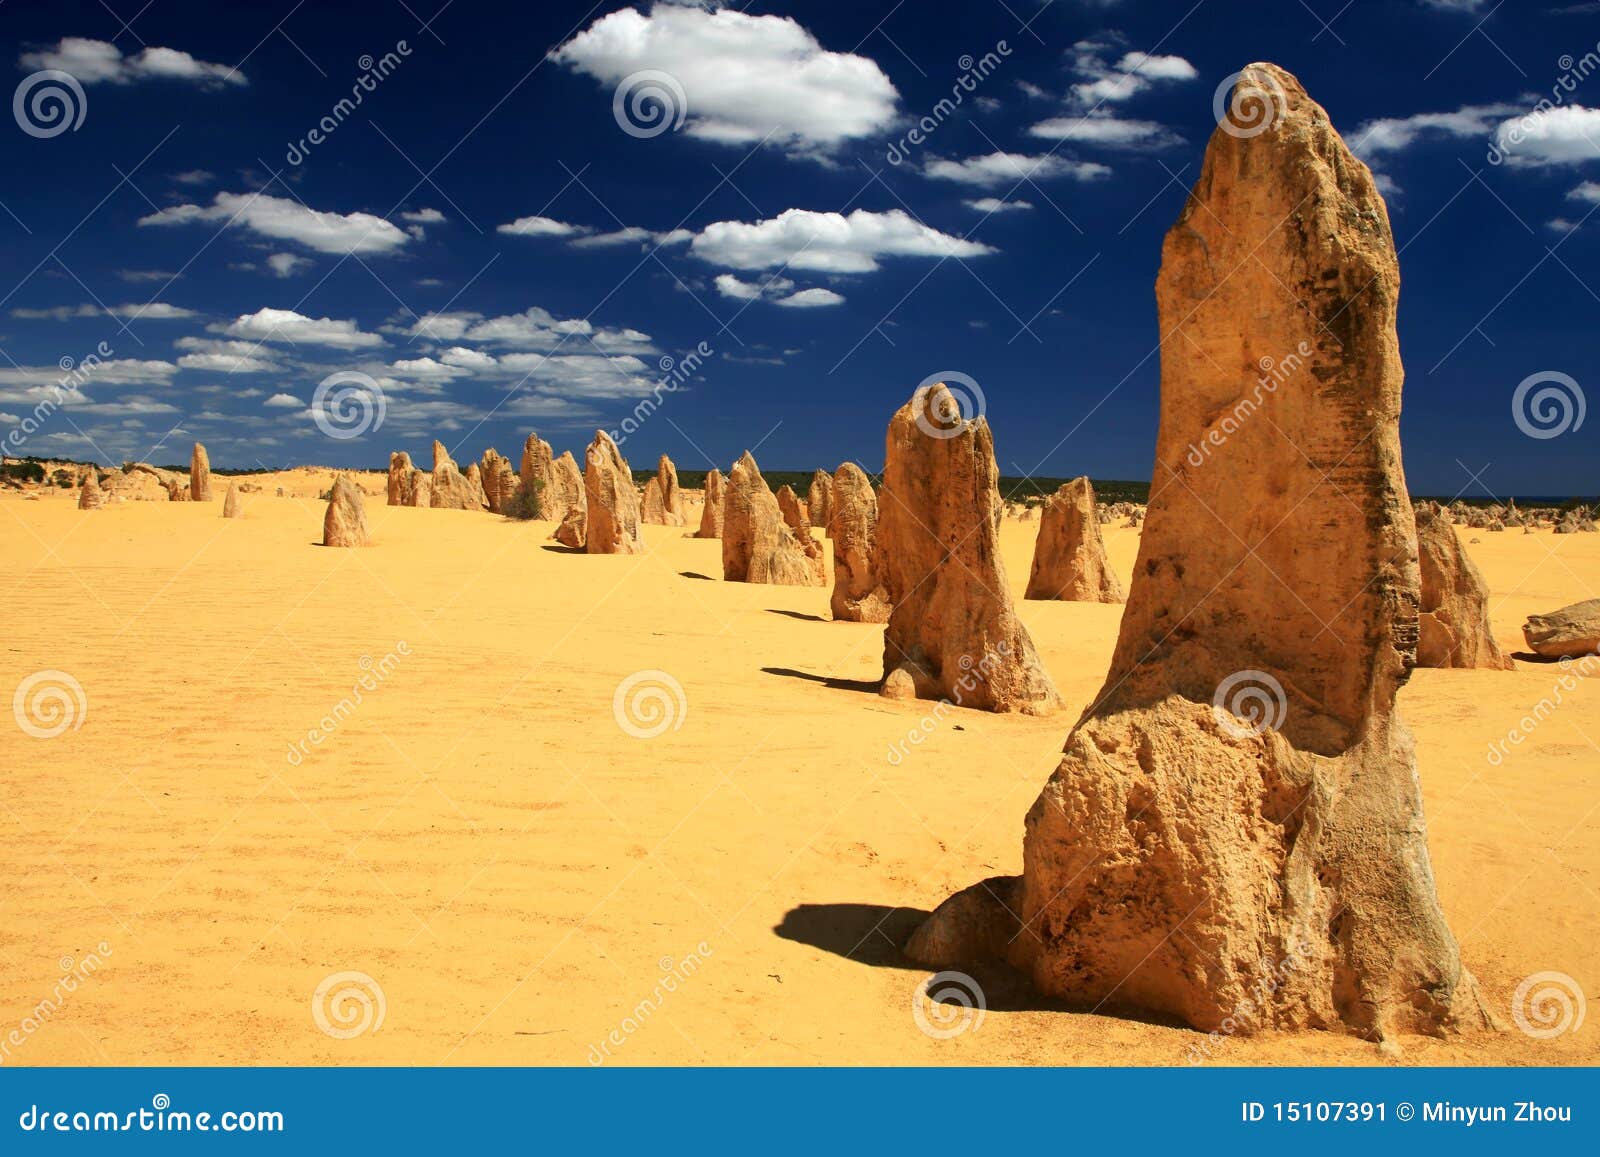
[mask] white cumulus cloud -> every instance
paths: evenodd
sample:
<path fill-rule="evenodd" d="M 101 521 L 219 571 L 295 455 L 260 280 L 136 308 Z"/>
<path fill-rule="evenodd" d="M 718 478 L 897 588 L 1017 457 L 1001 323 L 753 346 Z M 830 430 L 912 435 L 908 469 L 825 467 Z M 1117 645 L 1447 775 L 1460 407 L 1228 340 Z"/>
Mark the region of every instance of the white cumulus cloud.
<path fill-rule="evenodd" d="M 842 304 L 845 300 L 844 296 L 825 288 L 808 288 L 778 300 L 776 304 L 782 307 L 795 308 L 816 308 Z"/>
<path fill-rule="evenodd" d="M 260 194 L 218 193 L 209 207 L 186 203 L 164 209 L 139 219 L 139 226 L 172 226 L 197 223 L 222 222 L 229 227 L 239 227 L 275 240 L 295 242 L 315 251 L 334 254 L 378 255 L 394 252 L 408 243 L 408 233 L 382 218 L 364 212 L 342 213 L 313 210 L 295 200 Z"/>
<path fill-rule="evenodd" d="M 995 252 L 990 246 L 940 232 L 913 219 L 901 209 L 879 212 L 858 209 L 847 215 L 790 208 L 775 218 L 752 223 L 725 221 L 712 223 L 695 235 L 689 252 L 707 262 L 733 269 L 754 270 L 781 266 L 832 273 L 864 273 L 876 270 L 882 257 L 972 257 Z"/>
<path fill-rule="evenodd" d="M 631 7 L 604 16 L 551 54 L 551 59 L 613 87 L 642 70 L 666 73 L 681 90 L 682 99 L 665 87 L 668 109 L 657 103 L 653 111 L 674 121 L 682 107 L 683 132 L 722 144 L 747 145 L 766 140 L 802 155 L 817 155 L 886 129 L 895 117 L 898 94 L 886 74 L 871 58 L 825 50 L 810 32 L 789 16 L 749 15 L 738 10 L 657 3 L 645 14 Z"/>
<path fill-rule="evenodd" d="M 229 66 L 202 61 L 183 51 L 162 47 L 146 46 L 137 53 L 125 56 L 113 43 L 89 38 L 65 37 L 53 48 L 23 54 L 19 61 L 20 67 L 30 70 L 53 69 L 67 72 L 84 85 L 100 82 L 127 84 L 142 80 L 179 80 L 211 85 L 246 85 L 246 76 Z"/>
<path fill-rule="evenodd" d="M 989 188 L 1015 184 L 1024 180 L 1036 181 L 1064 177 L 1082 181 L 1107 176 L 1112 172 L 1108 166 L 1095 162 L 1079 161 L 1053 154 L 1029 155 L 1004 152 L 995 153 L 958 160 L 934 158 L 927 162 L 923 171 L 931 178 L 953 181 L 982 188 Z"/>
<path fill-rule="evenodd" d="M 380 335 L 362 332 L 354 321 L 325 318 L 312 318 L 294 311 L 267 307 L 252 314 L 243 315 L 218 330 L 230 337 L 254 341 L 317 345 L 346 350 L 368 348 L 383 345 L 383 339 Z"/>

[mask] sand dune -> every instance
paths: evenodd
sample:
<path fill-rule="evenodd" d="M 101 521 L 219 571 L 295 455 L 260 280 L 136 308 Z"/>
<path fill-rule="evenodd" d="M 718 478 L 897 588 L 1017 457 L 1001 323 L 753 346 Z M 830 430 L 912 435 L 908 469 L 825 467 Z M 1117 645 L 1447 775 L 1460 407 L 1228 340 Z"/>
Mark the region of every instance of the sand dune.
<path fill-rule="evenodd" d="M 0 1038 L 32 1016 L 72 963 L 106 945 L 99 969 L 5 1055 L 5 1064 L 584 1064 L 615 1029 L 607 1063 L 1186 1064 L 1201 1033 L 1102 1011 L 1049 1009 L 1005 976 L 981 974 L 990 1008 L 980 1027 L 944 1041 L 920 1031 L 910 1009 L 924 971 L 904 966 L 895 949 L 925 910 L 978 877 L 1019 870 L 1022 822 L 1078 713 L 1102 684 L 1122 607 L 1021 600 L 1038 523 L 1007 520 L 1000 536 L 1017 608 L 1068 708 L 1043 720 L 878 699 L 882 625 L 828 622 L 828 589 L 722 583 L 719 544 L 677 527 L 643 526 L 646 555 L 592 557 L 555 548 L 549 523 L 368 503 L 374 549 L 320 549 L 323 476 L 295 472 L 293 485 L 266 475 L 235 522 L 211 504 L 131 503 L 80 513 L 70 491 L 35 502 L 0 497 L 9 612 L 0 688 L 45 668 L 72 674 L 88 703 L 82 726 L 47 741 L 10 729 L 4 742 L 7 888 L 0 906 Z M 1512 1026 L 1511 995 L 1527 975 L 1554 970 L 1600 988 L 1600 950 L 1592 936 L 1600 873 L 1600 682 L 1590 676 L 1498 764 L 1486 755 L 1561 679 L 1560 667 L 1519 661 L 1516 672 L 1418 670 L 1399 700 L 1415 735 L 1439 893 L 1463 954 L 1508 1031 L 1459 1039 L 1406 1038 L 1398 1059 L 1350 1037 L 1307 1033 L 1225 1041 L 1219 1063 L 1596 1063 L 1594 1031 L 1539 1041 Z M 1461 532 L 1490 586 L 1496 637 L 1517 655 L 1523 616 L 1594 596 L 1600 536 Z M 382 1027 L 343 1040 L 318 1028 L 312 994 L 344 970 L 369 975 L 383 991 Z M 613 712 L 618 684 L 639 672 L 663 672 L 681 688 L 686 711 L 653 739 L 627 734 Z M 1124 583 L 1131 574 L 1138 532 L 1106 526 L 1107 552 Z M 319 744 L 307 739 L 365 674 L 375 684 Z"/>

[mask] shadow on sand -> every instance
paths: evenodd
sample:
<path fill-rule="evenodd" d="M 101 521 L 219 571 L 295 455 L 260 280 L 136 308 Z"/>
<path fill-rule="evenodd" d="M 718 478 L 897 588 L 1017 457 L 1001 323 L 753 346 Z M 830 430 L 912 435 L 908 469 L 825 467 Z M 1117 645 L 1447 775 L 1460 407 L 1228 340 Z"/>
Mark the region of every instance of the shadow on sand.
<path fill-rule="evenodd" d="M 831 622 L 832 620 L 819 615 L 780 608 L 767 608 L 767 612 L 803 621 L 820 622 Z"/>
<path fill-rule="evenodd" d="M 760 668 L 764 673 L 819 683 L 831 689 L 855 692 L 876 693 L 879 687 L 879 681 L 852 680 L 826 676 L 797 670 L 792 668 L 767 666 Z"/>
<path fill-rule="evenodd" d="M 906 960 L 901 947 L 929 913 L 920 909 L 857 903 L 830 904 L 802 904 L 788 911 L 773 931 L 781 938 L 807 945 L 867 966 L 926 972 L 936 971 Z M 1022 973 L 1000 962 L 962 969 L 980 984 L 989 1011 L 1068 1010 L 1070 1005 L 1040 997 Z"/>

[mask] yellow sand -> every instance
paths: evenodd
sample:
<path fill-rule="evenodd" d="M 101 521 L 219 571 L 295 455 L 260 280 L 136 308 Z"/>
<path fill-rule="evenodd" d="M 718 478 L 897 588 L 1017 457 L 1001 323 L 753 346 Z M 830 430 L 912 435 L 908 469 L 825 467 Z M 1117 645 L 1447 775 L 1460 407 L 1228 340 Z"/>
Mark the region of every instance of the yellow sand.
<path fill-rule="evenodd" d="M 897 1063 L 1184 1064 L 1200 1033 L 1125 1017 L 1048 1009 L 992 978 L 982 1025 L 946 1041 L 922 1033 L 910 1011 L 921 972 L 892 956 L 919 913 L 982 876 L 1019 870 L 1023 817 L 1108 664 L 1120 607 L 1018 602 L 1068 708 L 1047 720 L 952 711 L 896 763 L 887 756 L 931 709 L 877 699 L 881 627 L 827 622 L 827 590 L 722 584 L 719 543 L 649 526 L 644 557 L 588 557 L 555 550 L 548 523 L 516 524 L 485 514 L 368 506 L 377 545 L 364 551 L 318 548 L 327 474 L 257 479 L 238 522 L 212 504 L 130 504 L 79 513 L 70 495 L 0 501 L 7 606 L 0 693 L 47 667 L 74 675 L 88 700 L 82 727 L 47 740 L 0 728 L 6 875 L 0 906 L 0 1042 L 55 990 L 62 969 L 107 946 L 100 970 L 7 1046 L 4 1063 L 584 1064 L 615 1029 L 608 1063 Z M 1485 759 L 1489 745 L 1558 684 L 1559 668 L 1522 662 L 1515 673 L 1418 671 L 1401 700 L 1416 737 L 1439 892 L 1464 954 L 1509 1031 L 1466 1039 L 1403 1041 L 1402 1063 L 1595 1063 L 1599 1024 L 1543 1042 L 1511 1024 L 1511 993 L 1526 975 L 1557 970 L 1600 992 L 1595 912 L 1600 899 L 1600 685 L 1591 677 L 1499 767 Z M 1522 617 L 1596 595 L 1600 536 L 1462 532 L 1493 589 L 1497 636 L 1518 651 Z M 1227 1040 L 1216 1051 L 1222 1063 L 1391 1063 L 1373 1045 L 1326 1033 Z M 612 698 L 624 677 L 651 668 L 671 674 L 687 697 L 681 727 L 647 740 L 621 731 Z M 378 1030 L 339 1040 L 317 1027 L 311 998 L 326 977 L 352 969 L 382 988 L 386 1015 Z M 288 752 L 390 654 L 388 676 L 296 766 Z M 1020 599 L 1037 523 L 1008 521 L 1002 534 L 1011 586 Z M 1138 545 L 1135 531 L 1108 528 L 1109 551 L 1126 580 Z"/>

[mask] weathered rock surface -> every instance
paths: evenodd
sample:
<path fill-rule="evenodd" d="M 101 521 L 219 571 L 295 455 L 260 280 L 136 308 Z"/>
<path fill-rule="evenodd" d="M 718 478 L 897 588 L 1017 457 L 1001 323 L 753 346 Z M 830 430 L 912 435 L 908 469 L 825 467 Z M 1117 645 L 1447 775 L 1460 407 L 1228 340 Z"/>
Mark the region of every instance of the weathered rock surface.
<path fill-rule="evenodd" d="M 433 443 L 433 468 L 429 486 L 428 505 L 435 509 L 483 510 L 487 505 L 477 464 L 470 464 L 467 473 L 462 473 L 444 445 L 436 439 Z"/>
<path fill-rule="evenodd" d="M 194 501 L 208 501 L 212 500 L 211 485 L 211 475 L 209 457 L 205 448 L 200 442 L 195 442 L 192 449 L 189 482 L 189 498 Z"/>
<path fill-rule="evenodd" d="M 572 507 L 583 508 L 586 503 L 583 476 L 570 452 L 565 452 L 558 458 L 553 453 L 552 447 L 534 434 L 530 434 L 524 446 L 521 462 L 520 475 L 525 504 L 532 503 L 538 518 L 554 520 L 563 518 Z"/>
<path fill-rule="evenodd" d="M 1375 1040 L 1490 1021 L 1439 907 L 1430 866 L 1412 742 L 1394 703 L 1415 659 L 1419 582 L 1414 525 L 1400 463 L 1398 427 L 1402 373 L 1395 328 L 1398 267 L 1385 207 L 1372 179 L 1294 77 L 1271 65 L 1250 65 L 1242 74 L 1232 108 L 1264 91 L 1267 126 L 1252 137 L 1215 132 L 1197 185 L 1166 241 L 1157 289 L 1162 355 L 1161 419 L 1148 517 L 1117 646 L 1104 689 L 1068 738 L 1062 762 L 1027 817 L 1022 878 L 993 880 L 947 901 L 913 937 L 907 952 L 923 964 L 999 954 L 1029 973 L 1040 990 L 1080 1003 L 1134 1006 L 1233 1034 L 1278 1027 L 1343 1029 Z M 1262 358 L 1311 351 L 1198 466 L 1189 453 L 1256 388 Z"/>
<path fill-rule="evenodd" d="M 814 474 L 808 490 L 807 503 L 809 516 L 813 525 L 823 528 L 825 534 L 831 534 L 830 527 L 832 516 L 832 495 L 835 478 L 823 470 L 816 470 Z"/>
<path fill-rule="evenodd" d="M 575 550 L 585 550 L 587 517 L 584 507 L 571 506 L 551 536 L 562 545 Z"/>
<path fill-rule="evenodd" d="M 106 495 L 99 484 L 96 470 L 91 468 L 84 474 L 78 499 L 78 508 L 82 510 L 90 510 L 102 508 L 106 501 Z"/>
<path fill-rule="evenodd" d="M 1547 658 L 1579 658 L 1600 653 L 1600 599 L 1591 599 L 1576 603 L 1547 614 L 1529 616 L 1522 628 L 1525 640 L 1530 650 Z"/>
<path fill-rule="evenodd" d="M 647 481 L 641 500 L 641 520 L 649 525 L 684 526 L 686 521 L 683 511 L 683 499 L 675 466 L 667 455 L 662 454 L 658 461 L 657 475 Z"/>
<path fill-rule="evenodd" d="M 107 496 L 122 501 L 169 501 L 171 488 L 175 485 L 180 485 L 187 491 L 187 479 L 144 463 L 136 463 L 119 471 L 111 471 L 100 483 Z"/>
<path fill-rule="evenodd" d="M 1030 599 L 1122 603 L 1126 597 L 1121 581 L 1109 564 L 1099 526 L 1093 487 L 1086 476 L 1062 485 L 1044 504 L 1025 598 Z"/>
<path fill-rule="evenodd" d="M 387 477 L 387 506 L 415 506 L 414 495 L 416 471 L 408 452 L 391 452 Z"/>
<path fill-rule="evenodd" d="M 491 448 L 485 451 L 479 464 L 479 470 L 485 502 L 490 511 L 497 514 L 511 514 L 521 489 L 520 477 L 509 461 Z"/>
<path fill-rule="evenodd" d="M 833 543 L 834 582 L 830 597 L 831 612 L 834 620 L 874 623 L 888 622 L 892 608 L 877 544 L 878 502 L 869 478 L 856 464 L 848 462 L 841 465 L 832 477 L 828 488 L 830 517 L 827 532 Z"/>
<path fill-rule="evenodd" d="M 707 473 L 704 490 L 704 502 L 699 526 L 695 537 L 705 539 L 718 539 L 724 536 L 724 479 L 719 469 L 713 468 Z"/>
<path fill-rule="evenodd" d="M 1003 510 L 990 430 L 985 417 L 965 421 L 954 398 L 942 383 L 920 388 L 888 423 L 883 484 L 879 495 L 876 543 L 882 557 L 885 586 L 895 603 L 885 632 L 883 695 L 938 699 L 977 709 L 1044 714 L 1060 706 L 1059 696 L 1013 606 L 999 544 L 999 517 Z"/>
<path fill-rule="evenodd" d="M 363 547 L 371 544 L 365 516 L 364 494 L 349 477 L 341 474 L 335 480 L 331 490 L 324 521 L 324 547 Z"/>
<path fill-rule="evenodd" d="M 776 499 L 748 450 L 731 469 L 725 489 L 722 537 L 723 576 L 726 581 L 781 585 L 818 586 L 824 581 L 812 558 L 784 520 Z"/>
<path fill-rule="evenodd" d="M 612 438 L 604 430 L 598 430 L 587 451 L 584 476 L 586 525 L 585 548 L 589 554 L 641 554 L 645 548 L 639 529 L 639 496 L 633 482 L 630 468 Z"/>
<path fill-rule="evenodd" d="M 823 545 L 812 535 L 813 527 L 806 504 L 800 501 L 792 489 L 786 483 L 777 491 L 776 498 L 781 515 L 810 561 L 812 568 L 818 577 L 818 586 L 826 581 L 826 559 Z"/>
<path fill-rule="evenodd" d="M 1417 666 L 1433 668 L 1480 668 L 1512 670 L 1516 667 L 1494 638 L 1488 612 L 1488 588 L 1478 569 L 1464 551 L 1448 515 L 1431 508 L 1418 507 L 1416 517 L 1420 570 L 1420 594 Z"/>
<path fill-rule="evenodd" d="M 238 518 L 242 511 L 242 503 L 239 483 L 235 481 L 230 484 L 225 496 L 222 517 L 229 519 Z"/>

